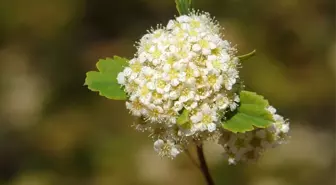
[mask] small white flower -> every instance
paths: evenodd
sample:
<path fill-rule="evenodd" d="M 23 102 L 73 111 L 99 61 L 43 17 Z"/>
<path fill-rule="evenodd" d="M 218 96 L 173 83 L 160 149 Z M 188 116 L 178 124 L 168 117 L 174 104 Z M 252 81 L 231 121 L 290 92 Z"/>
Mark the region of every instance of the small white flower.
<path fill-rule="evenodd" d="M 235 94 L 234 101 L 230 102 L 229 106 L 231 111 L 234 111 L 237 107 L 240 100 L 239 101 L 239 97 L 240 96 L 236 95 Z"/>
<path fill-rule="evenodd" d="M 202 50 L 202 54 L 205 55 L 210 55 L 211 53 L 211 49 L 207 48 L 203 48 Z"/>
<path fill-rule="evenodd" d="M 176 112 L 178 112 L 183 109 L 183 103 L 179 101 L 176 101 L 174 104 L 173 110 Z"/>
<path fill-rule="evenodd" d="M 229 165 L 233 165 L 237 163 L 236 162 L 235 158 L 230 158 L 232 157 L 228 158 L 228 161 Z"/>
<path fill-rule="evenodd" d="M 167 25 L 167 29 L 173 29 L 175 25 L 175 22 L 172 20 L 170 20 Z"/>
<path fill-rule="evenodd" d="M 181 23 L 184 23 L 189 22 L 191 18 L 190 17 L 186 15 L 182 15 L 182 16 L 176 18 L 177 21 Z"/>
<path fill-rule="evenodd" d="M 142 109 L 141 106 L 142 106 L 140 102 L 138 100 L 131 103 L 129 102 L 126 102 L 126 106 L 130 111 L 131 109 L 132 114 L 135 116 L 140 116 L 141 114 Z"/>
<path fill-rule="evenodd" d="M 149 82 L 146 84 L 148 89 L 151 90 L 155 90 L 155 86 L 154 82 L 150 82 L 152 81 Z"/>
<path fill-rule="evenodd" d="M 207 125 L 207 128 L 209 132 L 212 132 L 216 130 L 217 125 L 215 123 L 211 123 Z"/>
<path fill-rule="evenodd" d="M 165 141 L 163 140 L 159 139 L 154 142 L 154 150 L 159 153 L 160 156 L 166 156 L 172 158 L 176 157 L 180 152 L 180 151 L 176 145 L 171 141 L 169 140 Z"/>
<path fill-rule="evenodd" d="M 204 115 L 200 112 L 197 112 L 196 114 L 190 117 L 190 118 L 193 123 L 197 123 L 201 121 L 203 116 Z"/>
<path fill-rule="evenodd" d="M 214 132 L 212 131 L 216 130 L 216 126 L 215 121 L 216 123 L 217 119 L 216 111 L 210 108 L 208 104 L 204 104 L 201 106 L 201 110 L 194 115 L 190 117 L 193 123 L 198 123 L 197 126 L 198 129 L 203 131 L 206 130 L 207 130 L 210 132 Z"/>
<path fill-rule="evenodd" d="M 266 109 L 272 114 L 275 114 L 276 113 L 276 109 L 274 107 L 270 106 Z"/>
<path fill-rule="evenodd" d="M 200 51 L 201 50 L 201 46 L 199 44 L 195 44 L 192 46 L 192 50 L 196 52 Z"/>
<path fill-rule="evenodd" d="M 175 91 L 171 91 L 169 94 L 169 98 L 172 100 L 176 100 L 178 98 L 179 94 Z"/>
<path fill-rule="evenodd" d="M 172 147 L 170 154 L 174 159 L 180 152 L 176 147 Z"/>
<path fill-rule="evenodd" d="M 132 71 L 130 67 L 125 67 L 124 71 L 123 72 L 124 76 L 127 77 L 131 75 L 132 73 Z"/>
<path fill-rule="evenodd" d="M 175 87 L 176 86 L 180 84 L 180 81 L 176 78 L 174 79 L 172 79 L 170 84 Z"/>
<path fill-rule="evenodd" d="M 287 123 L 283 124 L 282 125 L 280 129 L 282 131 L 280 132 L 287 133 L 289 132 L 289 124 Z"/>
<path fill-rule="evenodd" d="M 221 94 L 218 94 L 214 100 L 216 104 L 217 105 L 219 110 L 223 110 L 227 108 L 228 107 L 230 102 L 228 98 L 225 96 Z"/>
<path fill-rule="evenodd" d="M 164 145 L 164 141 L 160 139 L 158 139 L 158 140 L 154 142 L 154 150 L 158 152 L 159 152 Z"/>

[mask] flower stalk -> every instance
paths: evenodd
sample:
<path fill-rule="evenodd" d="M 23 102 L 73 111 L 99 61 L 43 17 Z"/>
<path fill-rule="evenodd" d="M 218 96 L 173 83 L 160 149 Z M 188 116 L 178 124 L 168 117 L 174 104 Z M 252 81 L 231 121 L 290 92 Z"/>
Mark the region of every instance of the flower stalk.
<path fill-rule="evenodd" d="M 209 171 L 209 169 L 205 159 L 203 148 L 203 145 L 201 144 L 196 146 L 197 154 L 200 164 L 200 169 L 207 183 L 207 185 L 215 185 L 215 184 Z"/>

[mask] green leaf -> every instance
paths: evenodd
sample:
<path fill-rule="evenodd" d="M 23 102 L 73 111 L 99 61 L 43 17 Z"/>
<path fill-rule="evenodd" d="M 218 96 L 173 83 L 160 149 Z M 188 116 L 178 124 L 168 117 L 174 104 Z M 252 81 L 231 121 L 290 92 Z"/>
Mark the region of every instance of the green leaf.
<path fill-rule="evenodd" d="M 255 93 L 256 92 L 245 91 L 241 91 L 239 95 L 241 104 L 248 104 L 257 105 L 265 107 L 269 106 L 269 104 L 267 100 L 262 96 Z"/>
<path fill-rule="evenodd" d="M 231 117 L 230 119 L 226 120 L 222 123 L 223 128 L 235 133 L 240 132 L 252 131 L 256 128 L 265 128 L 274 122 L 272 115 L 269 111 L 266 110 L 269 105 L 268 101 L 261 96 L 253 92 L 245 91 L 240 91 L 240 105 L 238 109 L 236 114 Z"/>
<path fill-rule="evenodd" d="M 117 77 L 118 73 L 122 71 L 125 66 L 128 66 L 128 61 L 127 59 L 116 56 L 114 56 L 113 60 L 112 58 L 100 59 L 96 65 L 99 71 L 91 71 L 86 73 L 85 85 L 87 85 L 90 90 L 99 92 L 100 95 L 110 99 L 119 100 L 126 100 L 127 96 L 126 94 L 117 81 Z"/>
<path fill-rule="evenodd" d="M 192 4 L 192 0 L 175 0 L 176 6 L 177 9 L 180 15 L 186 15 L 190 13 L 191 6 Z"/>
<path fill-rule="evenodd" d="M 177 124 L 182 127 L 185 128 L 190 127 L 188 126 L 192 126 L 190 124 L 189 115 L 189 111 L 185 109 L 184 109 L 182 113 L 183 114 L 180 114 L 177 120 Z"/>

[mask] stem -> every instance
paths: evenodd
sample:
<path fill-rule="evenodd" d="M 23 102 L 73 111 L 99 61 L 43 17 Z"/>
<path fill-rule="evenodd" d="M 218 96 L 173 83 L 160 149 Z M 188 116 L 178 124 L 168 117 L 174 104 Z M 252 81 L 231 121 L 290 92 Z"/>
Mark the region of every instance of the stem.
<path fill-rule="evenodd" d="M 202 144 L 196 146 L 197 148 L 197 153 L 200 163 L 200 169 L 202 173 L 206 180 L 207 184 L 208 185 L 214 185 L 214 182 L 209 172 L 209 171 L 204 155 L 203 148 Z"/>
<path fill-rule="evenodd" d="M 253 51 L 247 54 L 239 56 L 237 57 L 241 60 L 246 60 L 250 58 L 256 54 L 256 50 L 253 50 Z"/>
<path fill-rule="evenodd" d="M 185 149 L 185 152 L 186 154 L 194 165 L 198 168 L 200 169 L 200 165 L 198 163 L 191 154 L 188 149 Z"/>

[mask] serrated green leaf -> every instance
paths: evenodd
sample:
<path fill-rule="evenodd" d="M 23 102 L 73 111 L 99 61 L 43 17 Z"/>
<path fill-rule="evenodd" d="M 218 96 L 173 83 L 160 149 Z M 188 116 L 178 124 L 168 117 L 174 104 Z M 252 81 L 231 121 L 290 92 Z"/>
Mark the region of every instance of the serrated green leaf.
<path fill-rule="evenodd" d="M 239 115 L 242 113 L 237 113 L 236 115 L 231 118 L 231 119 L 226 121 L 222 124 L 223 128 L 224 128 L 235 133 L 240 132 L 250 131 L 254 129 L 253 125 L 248 121 L 250 120 L 244 120 L 246 119 L 242 116 Z"/>
<path fill-rule="evenodd" d="M 272 116 L 268 111 L 264 110 L 266 109 L 266 106 L 262 106 L 254 104 L 241 104 L 239 108 L 239 112 L 246 113 L 251 116 L 267 118 L 268 119 L 272 119 Z"/>
<path fill-rule="evenodd" d="M 261 106 L 266 107 L 269 105 L 268 101 L 266 99 L 265 100 L 263 96 L 259 95 L 254 92 L 246 91 L 241 91 L 239 96 L 240 98 L 241 105 L 242 104 L 252 104 Z"/>
<path fill-rule="evenodd" d="M 229 120 L 224 121 L 222 124 L 223 128 L 235 133 L 240 132 L 244 133 L 244 132 L 253 130 L 256 128 L 264 128 L 270 125 L 274 121 L 271 113 L 265 109 L 269 106 L 267 99 L 266 100 L 261 96 L 253 92 L 245 91 L 240 91 L 240 105 L 238 109 L 236 114 L 232 116 Z"/>
<path fill-rule="evenodd" d="M 128 65 L 128 61 L 127 59 L 115 56 L 113 59 L 109 58 L 104 59 L 100 59 L 96 65 L 99 71 L 91 71 L 87 73 L 86 74 L 85 85 L 87 85 L 90 90 L 99 92 L 100 95 L 110 99 L 119 100 L 125 100 L 127 97 L 126 93 L 122 90 L 120 85 L 117 82 L 117 77 L 118 73 L 122 71 L 124 67 Z"/>
<path fill-rule="evenodd" d="M 189 116 L 189 111 L 185 109 L 184 109 L 182 113 L 183 114 L 180 114 L 177 120 L 177 124 L 182 127 L 185 128 L 190 127 L 188 126 L 192 126 L 188 123 L 190 123 Z"/>
<path fill-rule="evenodd" d="M 127 59 L 116 56 L 115 55 L 113 59 L 109 58 L 104 59 L 100 59 L 96 65 L 98 70 L 103 73 L 106 73 L 115 74 L 115 75 L 117 78 L 117 74 L 122 71 L 125 66 L 128 66 L 128 61 Z M 116 81 L 116 77 L 115 79 Z"/>

